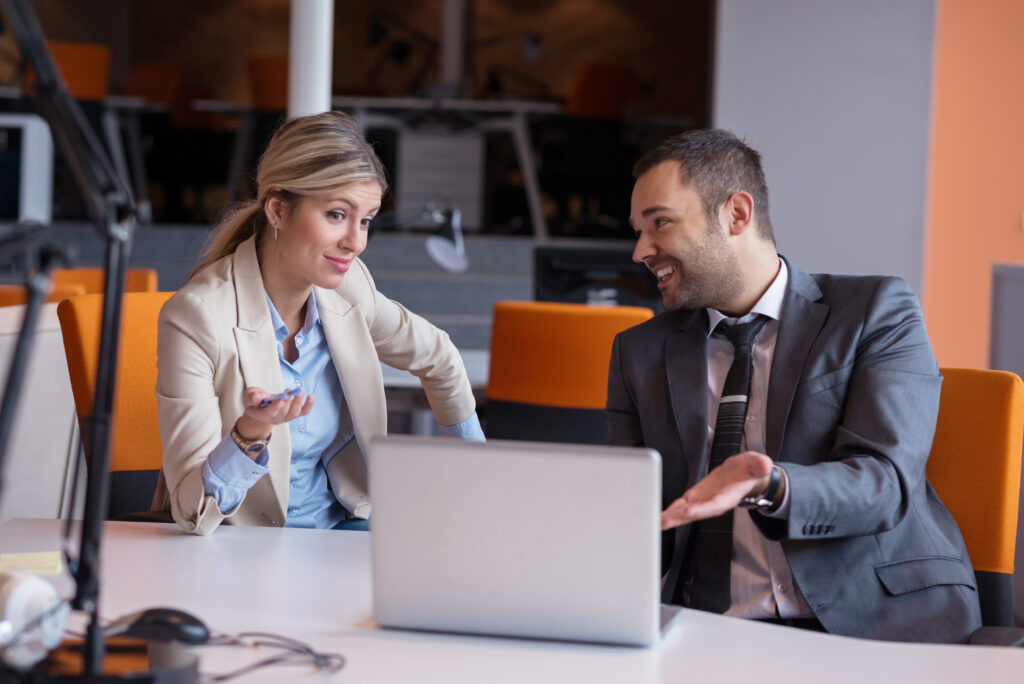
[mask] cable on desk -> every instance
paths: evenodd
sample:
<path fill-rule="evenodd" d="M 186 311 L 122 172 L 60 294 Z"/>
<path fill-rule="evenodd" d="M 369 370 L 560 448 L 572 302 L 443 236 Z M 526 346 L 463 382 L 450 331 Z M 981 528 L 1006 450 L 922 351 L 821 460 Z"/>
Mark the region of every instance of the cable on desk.
<path fill-rule="evenodd" d="M 244 632 L 236 635 L 218 635 L 211 638 L 206 645 L 223 646 L 239 646 L 256 649 L 263 648 L 274 648 L 283 651 L 233 671 L 219 674 L 207 673 L 200 673 L 201 681 L 205 683 L 221 682 L 236 678 L 262 668 L 278 664 L 311 662 L 316 668 L 324 673 L 336 673 L 346 665 L 346 659 L 341 654 L 318 652 L 306 643 L 284 636 L 263 632 Z"/>

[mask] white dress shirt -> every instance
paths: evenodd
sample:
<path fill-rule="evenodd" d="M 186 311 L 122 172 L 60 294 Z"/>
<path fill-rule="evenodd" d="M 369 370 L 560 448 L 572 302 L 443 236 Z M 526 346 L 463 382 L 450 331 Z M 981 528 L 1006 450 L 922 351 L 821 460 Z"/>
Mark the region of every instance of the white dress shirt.
<path fill-rule="evenodd" d="M 748 314 L 740 318 L 729 318 L 716 309 L 707 309 L 709 317 L 708 366 L 708 446 L 712 444 L 720 397 L 734 354 L 734 348 L 729 340 L 711 335 L 717 325 L 731 325 L 747 322 L 759 314 L 769 319 L 756 337 L 752 348 L 753 372 L 744 435 L 744 449 L 765 454 L 766 431 L 765 426 L 769 378 L 777 339 L 785 289 L 788 282 L 788 269 L 780 258 L 780 269 L 775 279 Z M 731 603 L 726 615 L 751 618 L 794 617 L 813 617 L 813 613 L 796 586 L 780 543 L 766 539 L 755 526 L 747 509 L 737 508 L 733 511 L 733 543 L 730 582 Z M 789 508 L 789 491 L 788 486 L 782 505 L 770 516 L 786 518 Z"/>

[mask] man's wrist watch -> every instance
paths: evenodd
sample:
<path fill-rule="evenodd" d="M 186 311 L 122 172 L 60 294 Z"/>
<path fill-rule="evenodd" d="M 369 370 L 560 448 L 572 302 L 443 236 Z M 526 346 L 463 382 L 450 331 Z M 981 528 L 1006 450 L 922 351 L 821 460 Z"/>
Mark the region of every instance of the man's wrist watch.
<path fill-rule="evenodd" d="M 264 439 L 248 439 L 244 437 L 239 433 L 236 422 L 232 429 L 230 434 L 232 439 L 239 448 L 242 451 L 248 456 L 255 456 L 262 452 L 267 446 L 270 440 L 270 434 Z"/>
<path fill-rule="evenodd" d="M 775 498 L 779 490 L 781 483 L 781 470 L 777 465 L 773 465 L 766 488 L 763 492 L 746 496 L 740 501 L 739 506 L 743 508 L 758 510 L 767 510 L 775 507 Z"/>

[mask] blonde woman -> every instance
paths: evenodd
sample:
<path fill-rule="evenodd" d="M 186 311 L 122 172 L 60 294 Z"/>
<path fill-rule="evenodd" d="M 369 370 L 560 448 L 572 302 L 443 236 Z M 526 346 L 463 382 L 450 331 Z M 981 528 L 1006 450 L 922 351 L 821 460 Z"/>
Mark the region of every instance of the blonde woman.
<path fill-rule="evenodd" d="M 473 398 L 460 355 L 445 333 L 375 290 L 373 279 L 358 257 L 367 244 L 367 232 L 387 187 L 383 166 L 350 117 L 335 111 L 287 121 L 274 135 L 259 163 L 257 199 L 230 214 L 217 228 L 189 282 L 165 304 L 159 319 L 157 396 L 164 462 L 153 508 L 171 511 L 176 522 L 189 533 L 210 534 L 220 523 L 366 530 L 369 515 L 364 454 L 371 437 L 386 433 L 385 398 L 379 360 L 418 375 L 444 434 L 483 440 Z"/>

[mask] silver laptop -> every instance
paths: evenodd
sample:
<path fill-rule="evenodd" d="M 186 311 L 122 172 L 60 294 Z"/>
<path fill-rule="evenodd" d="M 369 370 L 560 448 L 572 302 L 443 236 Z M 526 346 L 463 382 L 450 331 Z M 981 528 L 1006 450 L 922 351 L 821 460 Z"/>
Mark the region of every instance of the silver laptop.
<path fill-rule="evenodd" d="M 658 452 L 648 449 L 489 440 L 486 444 L 451 439 L 393 436 L 375 439 L 369 448 L 374 616 L 380 626 L 534 638 L 637 645 L 653 645 L 675 611 L 660 607 L 660 554 L 661 464 Z"/>

